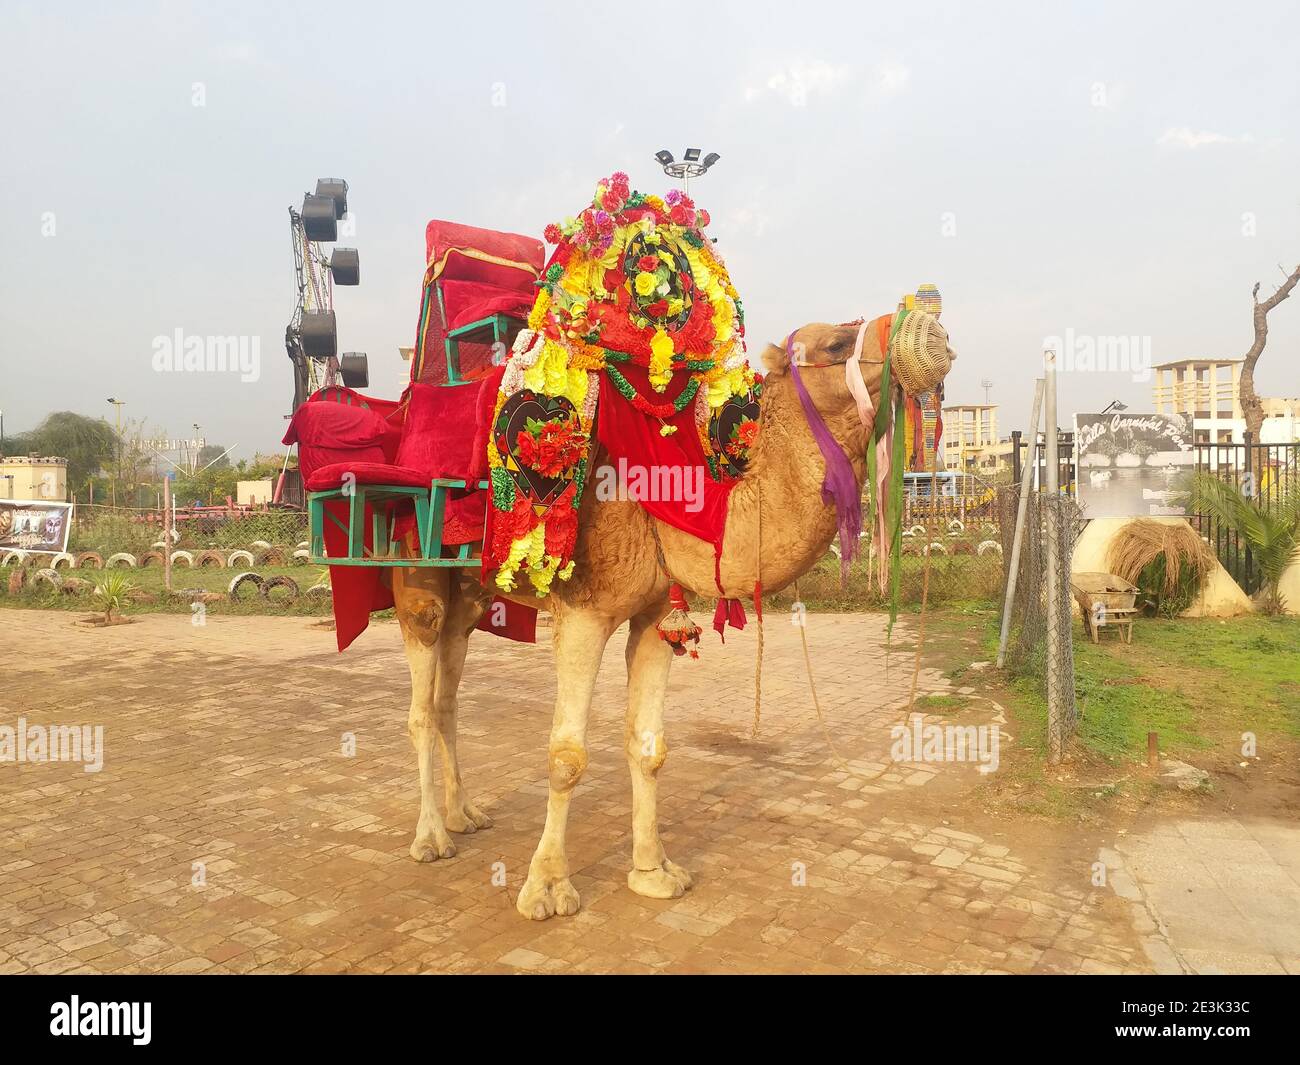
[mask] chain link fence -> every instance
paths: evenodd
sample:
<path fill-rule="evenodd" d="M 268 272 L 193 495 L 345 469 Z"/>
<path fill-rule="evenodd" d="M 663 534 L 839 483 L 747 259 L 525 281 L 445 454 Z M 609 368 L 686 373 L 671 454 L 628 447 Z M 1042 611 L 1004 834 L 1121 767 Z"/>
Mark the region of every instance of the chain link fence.
<path fill-rule="evenodd" d="M 178 508 L 175 513 L 175 549 L 191 550 L 248 548 L 258 542 L 289 549 L 308 538 L 308 521 L 305 512 L 290 510 L 240 511 L 203 508 Z M 94 551 L 101 553 L 128 552 L 138 554 L 148 550 L 163 538 L 163 514 L 158 508 L 138 509 L 78 504 L 69 538 L 69 552 Z"/>
<path fill-rule="evenodd" d="M 1031 491 L 1027 505 L 1005 661 L 1011 674 L 1032 678 L 1048 707 L 1048 741 L 1053 754 L 1057 754 L 1077 729 L 1073 653 L 1073 628 L 1070 562 L 1076 540 L 1085 523 L 1077 502 L 1063 494 L 1052 497 Z M 1010 579 L 1019 490 L 1018 486 L 1000 488 L 998 498 L 1004 562 L 1004 583 Z M 1053 573 L 1048 561 L 1048 540 L 1054 534 L 1057 539 L 1057 564 Z M 1049 603 L 1054 589 L 1055 624 L 1050 624 Z"/>

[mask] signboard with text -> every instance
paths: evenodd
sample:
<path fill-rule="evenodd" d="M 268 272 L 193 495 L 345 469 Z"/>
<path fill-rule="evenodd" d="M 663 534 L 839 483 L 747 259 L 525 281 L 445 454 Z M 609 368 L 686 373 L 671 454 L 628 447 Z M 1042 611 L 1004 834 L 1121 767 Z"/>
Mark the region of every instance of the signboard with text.
<path fill-rule="evenodd" d="M 0 502 L 0 553 L 13 550 L 56 553 L 65 551 L 72 521 L 73 504 L 64 502 L 4 501 Z"/>
<path fill-rule="evenodd" d="M 1190 421 L 1182 415 L 1115 413 L 1075 415 L 1075 446 L 1078 500 L 1086 517 L 1129 517 L 1186 516 L 1185 495 L 1187 474 L 1195 469 L 1196 455 Z"/>

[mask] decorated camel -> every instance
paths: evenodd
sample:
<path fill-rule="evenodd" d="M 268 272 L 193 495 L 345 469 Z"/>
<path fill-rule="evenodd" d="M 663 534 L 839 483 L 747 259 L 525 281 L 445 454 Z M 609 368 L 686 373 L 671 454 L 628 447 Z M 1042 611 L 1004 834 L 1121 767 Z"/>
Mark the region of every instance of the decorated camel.
<path fill-rule="evenodd" d="M 702 234 L 708 216 L 678 192 L 661 199 L 632 192 L 621 174 L 601 183 L 591 206 L 546 234 L 557 249 L 541 278 L 536 304 L 507 361 L 489 382 L 487 453 L 490 495 L 481 571 L 395 566 L 388 571 L 412 680 L 409 726 L 419 765 L 420 811 L 411 856 L 424 863 L 456 854 L 449 832 L 472 832 L 492 824 L 465 791 L 456 752 L 457 695 L 471 634 L 498 599 L 551 612 L 558 693 L 548 748 L 549 792 L 544 830 L 516 903 L 521 915 L 538 920 L 577 912 L 580 899 L 571 882 L 565 840 L 570 801 L 588 763 L 585 732 L 605 643 L 620 625 L 628 622 L 626 752 L 633 790 L 632 891 L 654 898 L 676 898 L 691 886 L 691 876 L 664 853 L 656 813 L 658 776 L 668 754 L 662 718 L 672 658 L 695 651 L 701 632 L 687 614 L 686 593 L 719 600 L 714 626 L 743 625 L 742 596 L 760 613 L 763 593 L 780 591 L 822 559 L 838 530 L 846 561 L 858 550 L 865 482 L 882 582 L 899 541 L 903 409 L 936 391 L 952 360 L 935 293 L 928 286 L 879 319 L 842 324 L 806 324 L 763 353 L 764 376 L 749 367 L 743 340 L 743 309 L 712 243 Z M 667 493 L 647 491 L 637 475 L 666 472 Z M 434 748 L 441 756 L 446 817 L 439 815 Z"/>

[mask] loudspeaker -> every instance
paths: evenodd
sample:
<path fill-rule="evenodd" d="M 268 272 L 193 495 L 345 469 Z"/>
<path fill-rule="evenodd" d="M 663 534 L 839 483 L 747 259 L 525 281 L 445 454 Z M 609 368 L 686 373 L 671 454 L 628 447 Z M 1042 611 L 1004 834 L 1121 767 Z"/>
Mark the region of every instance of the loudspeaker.
<path fill-rule="evenodd" d="M 304 311 L 300 326 L 300 334 L 303 353 L 310 358 L 328 358 L 337 355 L 337 333 L 335 311 Z"/>
<path fill-rule="evenodd" d="M 335 248 L 330 259 L 330 268 L 335 284 L 342 286 L 355 286 L 359 284 L 359 254 L 356 249 L 348 248 Z"/>
<path fill-rule="evenodd" d="M 307 194 L 304 198 L 301 215 L 304 228 L 308 240 L 331 242 L 337 239 L 337 216 L 335 212 L 335 200 L 330 197 Z"/>
<path fill-rule="evenodd" d="M 368 361 L 366 353 L 356 352 L 342 353 L 339 362 L 339 366 L 343 384 L 350 388 L 363 389 L 368 387 Z"/>
<path fill-rule="evenodd" d="M 316 190 L 316 196 L 334 199 L 334 210 L 336 219 L 344 218 L 347 208 L 347 199 L 348 185 L 345 180 L 329 178 L 331 179 L 318 179 Z"/>

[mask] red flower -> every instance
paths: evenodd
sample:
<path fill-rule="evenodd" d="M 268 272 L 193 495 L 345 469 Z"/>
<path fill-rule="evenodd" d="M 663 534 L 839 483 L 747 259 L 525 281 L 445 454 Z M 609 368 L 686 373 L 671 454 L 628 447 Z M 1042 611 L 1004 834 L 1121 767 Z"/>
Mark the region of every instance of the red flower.
<path fill-rule="evenodd" d="M 702 208 L 697 211 L 697 220 L 699 228 L 706 228 L 710 223 L 711 217 L 707 211 Z"/>
<path fill-rule="evenodd" d="M 645 307 L 646 313 L 652 317 L 663 317 L 667 312 L 667 304 L 665 300 L 660 300 Z"/>
<path fill-rule="evenodd" d="M 522 492 L 517 495 L 512 511 L 506 512 L 492 510 L 492 526 L 491 530 L 490 559 L 495 562 L 500 563 L 508 557 L 514 540 L 521 538 L 531 530 L 536 520 L 530 501 L 526 495 Z"/>
<path fill-rule="evenodd" d="M 740 423 L 733 429 L 730 442 L 726 446 L 725 451 L 733 457 L 738 458 L 743 457 L 754 445 L 759 430 L 758 422 L 752 419 L 746 419 Z"/>
<path fill-rule="evenodd" d="M 563 239 L 563 235 L 559 227 L 556 224 L 552 223 L 546 226 L 544 230 L 544 238 L 548 244 L 559 244 Z"/>
<path fill-rule="evenodd" d="M 572 505 L 576 490 L 576 484 L 571 483 L 545 513 L 545 549 L 547 554 L 560 558 L 562 566 L 572 555 L 577 533 L 577 512 Z"/>
<path fill-rule="evenodd" d="M 538 470 L 546 476 L 557 476 L 566 471 L 578 462 L 586 448 L 587 438 L 576 421 L 546 422 L 541 434 Z"/>
<path fill-rule="evenodd" d="M 653 272 L 658 268 L 660 261 L 658 257 L 654 255 L 643 255 L 638 259 L 637 264 L 639 270 L 646 272 Z"/>
<path fill-rule="evenodd" d="M 520 463 L 531 468 L 536 468 L 539 456 L 538 442 L 536 438 L 526 430 L 521 430 L 517 435 L 517 458 Z"/>
<path fill-rule="evenodd" d="M 557 477 L 569 470 L 583 455 L 588 439 L 576 421 L 546 421 L 536 436 L 526 429 L 518 433 L 516 457 L 520 463 L 531 468 L 548 477 Z"/>

